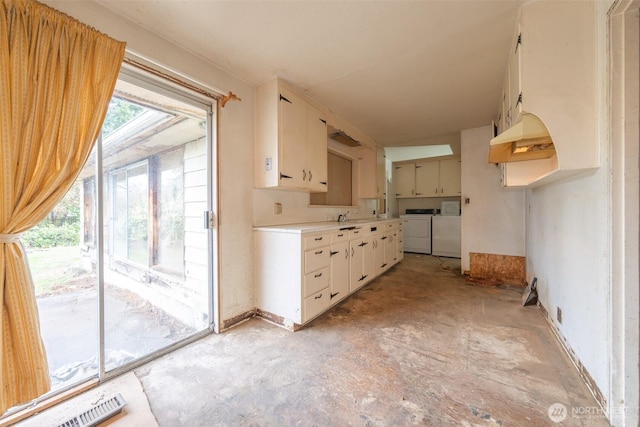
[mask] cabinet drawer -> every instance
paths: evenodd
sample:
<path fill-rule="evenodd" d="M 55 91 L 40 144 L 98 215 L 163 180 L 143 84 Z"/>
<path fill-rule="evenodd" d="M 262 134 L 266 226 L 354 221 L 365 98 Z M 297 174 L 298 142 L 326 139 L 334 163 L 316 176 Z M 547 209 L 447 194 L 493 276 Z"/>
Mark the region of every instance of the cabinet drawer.
<path fill-rule="evenodd" d="M 335 243 L 349 240 L 349 230 L 341 230 L 343 231 L 339 231 L 332 234 L 331 241 L 333 243 Z"/>
<path fill-rule="evenodd" d="M 365 228 L 360 228 L 354 229 L 349 231 L 349 238 L 351 239 L 355 239 L 360 238 L 364 236 L 370 235 L 371 233 L 370 227 L 363 227 Z"/>
<path fill-rule="evenodd" d="M 322 269 L 308 274 L 304 276 L 303 292 L 303 296 L 306 297 L 312 295 L 329 286 L 330 276 L 330 267 L 326 267 Z"/>
<path fill-rule="evenodd" d="M 329 290 L 330 289 L 326 288 L 315 294 L 310 296 L 304 300 L 304 309 L 303 322 L 305 322 L 321 313 L 327 309 L 330 304 L 330 299 Z"/>
<path fill-rule="evenodd" d="M 307 236 L 303 237 L 304 241 L 303 249 L 307 250 L 327 245 L 331 243 L 331 236 L 328 234 L 316 235 Z"/>
<path fill-rule="evenodd" d="M 327 246 L 323 247 L 320 247 L 306 251 L 304 257 L 304 273 L 310 273 L 324 267 L 329 266 L 330 262 L 330 248 Z"/>

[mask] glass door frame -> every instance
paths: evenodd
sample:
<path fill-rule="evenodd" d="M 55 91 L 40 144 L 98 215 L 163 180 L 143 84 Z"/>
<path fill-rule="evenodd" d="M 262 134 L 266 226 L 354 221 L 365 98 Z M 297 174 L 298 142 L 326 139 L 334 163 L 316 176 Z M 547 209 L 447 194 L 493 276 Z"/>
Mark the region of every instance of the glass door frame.
<path fill-rule="evenodd" d="M 105 313 L 104 294 L 105 290 L 104 273 L 105 244 L 104 221 L 104 185 L 102 149 L 104 143 L 100 134 L 96 144 L 96 209 L 97 213 L 96 224 L 97 269 L 98 301 L 98 381 L 101 383 L 122 374 L 212 333 L 219 332 L 218 239 L 217 211 L 218 206 L 217 141 L 217 113 L 218 103 L 216 98 L 205 96 L 179 84 L 173 83 L 125 62 L 122 67 L 118 78 L 141 87 L 195 106 L 204 110 L 207 114 L 206 127 L 207 189 L 207 211 L 203 212 L 203 227 L 208 229 L 208 281 L 207 288 L 209 324 L 207 328 L 172 344 L 110 370 L 105 370 Z"/>

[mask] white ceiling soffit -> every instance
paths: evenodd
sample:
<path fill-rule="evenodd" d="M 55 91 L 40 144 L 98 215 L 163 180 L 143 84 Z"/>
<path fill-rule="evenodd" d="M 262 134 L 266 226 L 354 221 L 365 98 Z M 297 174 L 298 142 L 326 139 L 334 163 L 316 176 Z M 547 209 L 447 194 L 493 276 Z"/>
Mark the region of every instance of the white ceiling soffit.
<path fill-rule="evenodd" d="M 191 51 L 232 74 L 254 85 L 279 77 L 289 81 L 309 96 L 386 146 L 414 145 L 417 140 L 489 124 L 496 114 L 499 96 L 520 0 L 352 1 L 138 1 L 98 0 L 105 6 L 159 35 Z"/>

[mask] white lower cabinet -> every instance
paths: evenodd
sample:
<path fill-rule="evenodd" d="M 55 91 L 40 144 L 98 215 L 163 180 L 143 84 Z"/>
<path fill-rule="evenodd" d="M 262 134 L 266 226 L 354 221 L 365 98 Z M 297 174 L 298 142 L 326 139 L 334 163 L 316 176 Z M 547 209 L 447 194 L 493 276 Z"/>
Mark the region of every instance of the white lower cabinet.
<path fill-rule="evenodd" d="M 374 278 L 375 274 L 375 257 L 373 240 L 373 236 L 368 232 L 363 232 L 361 230 L 359 235 L 352 234 L 352 238 L 350 241 L 350 291 L 353 292 L 363 286 Z"/>
<path fill-rule="evenodd" d="M 387 220 L 360 224 L 352 230 L 340 230 L 340 225 L 324 227 L 322 231 L 317 231 L 304 224 L 255 228 L 255 274 L 257 310 L 260 315 L 273 322 L 292 330 L 308 322 L 364 285 L 399 261 L 397 239 L 399 220 Z M 378 263 L 386 265 L 380 269 Z"/>
<path fill-rule="evenodd" d="M 335 304 L 348 296 L 350 292 L 350 282 L 349 271 L 350 262 L 348 233 L 344 232 L 334 233 L 333 242 L 330 248 L 330 304 Z"/>

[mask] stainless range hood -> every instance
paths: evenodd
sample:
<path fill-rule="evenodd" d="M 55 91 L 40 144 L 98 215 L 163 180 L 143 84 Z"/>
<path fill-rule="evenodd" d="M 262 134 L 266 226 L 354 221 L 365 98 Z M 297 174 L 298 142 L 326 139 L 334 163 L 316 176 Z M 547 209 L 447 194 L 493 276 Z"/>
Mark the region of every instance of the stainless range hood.
<path fill-rule="evenodd" d="M 488 161 L 490 163 L 502 163 L 541 159 L 550 158 L 556 154 L 555 146 L 547 129 L 543 122 L 536 115 L 529 113 L 523 113 L 521 121 L 516 124 L 491 140 Z"/>

